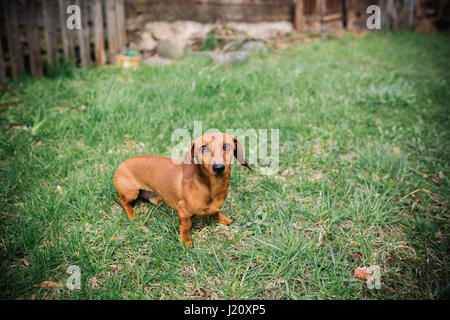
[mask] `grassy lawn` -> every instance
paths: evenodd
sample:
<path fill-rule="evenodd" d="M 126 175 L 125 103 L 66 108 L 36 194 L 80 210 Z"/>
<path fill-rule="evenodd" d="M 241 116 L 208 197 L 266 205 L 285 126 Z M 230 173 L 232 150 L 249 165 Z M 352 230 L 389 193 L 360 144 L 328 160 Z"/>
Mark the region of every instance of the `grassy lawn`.
<path fill-rule="evenodd" d="M 0 297 L 16 299 L 303 299 L 424 299 L 449 297 L 449 186 L 450 36 L 441 34 L 430 36 L 407 33 L 341 37 L 253 55 L 247 63 L 229 67 L 219 67 L 200 57 L 189 57 L 178 63 L 163 67 L 143 66 L 135 72 L 111 68 L 76 69 L 64 66 L 52 72 L 52 77 L 40 80 L 25 77 L 10 83 L 1 93 L 0 240 Z M 203 129 L 280 129 L 280 174 L 269 176 L 237 166 L 233 169 L 230 191 L 222 212 L 234 221 L 230 227 L 218 226 L 213 218 L 195 221 L 192 232 L 194 247 L 187 250 L 178 242 L 178 217 L 169 207 L 140 202 L 135 206 L 139 218 L 131 224 L 119 204 L 112 180 L 115 169 L 123 160 L 138 154 L 168 154 L 173 146 L 171 135 L 176 128 L 192 129 L 195 120 L 202 121 Z M 81 268 L 81 290 L 45 289 L 35 286 L 46 280 L 66 284 L 70 264 Z M 352 278 L 355 268 L 380 265 L 382 286 L 380 290 L 369 290 L 364 280 Z M 294 169 L 294 176 L 281 175 L 285 169 Z"/>

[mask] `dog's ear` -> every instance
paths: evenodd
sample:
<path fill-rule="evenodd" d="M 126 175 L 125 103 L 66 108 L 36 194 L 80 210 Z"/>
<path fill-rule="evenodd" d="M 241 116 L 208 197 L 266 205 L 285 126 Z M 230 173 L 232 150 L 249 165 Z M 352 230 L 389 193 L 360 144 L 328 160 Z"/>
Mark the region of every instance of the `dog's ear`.
<path fill-rule="evenodd" d="M 193 178 L 196 169 L 194 159 L 194 141 L 192 141 L 191 145 L 188 152 L 186 154 L 183 159 L 182 164 L 183 179 L 186 180 L 190 180 Z"/>
<path fill-rule="evenodd" d="M 195 164 L 194 159 L 194 140 L 193 142 L 192 140 L 191 145 L 188 151 L 185 155 L 183 159 L 183 163 L 186 164 Z"/>
<path fill-rule="evenodd" d="M 242 145 L 240 141 L 235 137 L 233 137 L 234 145 L 235 143 L 234 155 L 238 162 L 238 163 L 252 171 L 253 171 L 245 159 L 245 153 Z"/>

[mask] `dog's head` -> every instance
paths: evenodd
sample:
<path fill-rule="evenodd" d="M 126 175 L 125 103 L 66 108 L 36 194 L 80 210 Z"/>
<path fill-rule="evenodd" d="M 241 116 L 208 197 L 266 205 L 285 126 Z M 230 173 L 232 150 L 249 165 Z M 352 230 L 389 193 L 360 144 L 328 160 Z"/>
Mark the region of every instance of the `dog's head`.
<path fill-rule="evenodd" d="M 220 132 L 204 134 L 192 142 L 189 150 L 184 159 L 184 163 L 188 163 L 200 165 L 203 170 L 209 175 L 219 176 L 229 174 L 233 157 L 237 159 L 238 163 L 252 170 L 252 169 L 245 159 L 244 150 L 242 144 L 236 137 Z"/>

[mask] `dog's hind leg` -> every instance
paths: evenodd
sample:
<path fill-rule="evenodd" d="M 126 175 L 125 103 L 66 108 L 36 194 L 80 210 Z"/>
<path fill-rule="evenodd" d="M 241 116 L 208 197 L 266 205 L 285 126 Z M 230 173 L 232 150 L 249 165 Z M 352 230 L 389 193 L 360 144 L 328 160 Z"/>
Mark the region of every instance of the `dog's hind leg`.
<path fill-rule="evenodd" d="M 137 215 L 130 203 L 120 197 L 118 201 L 119 203 L 125 211 L 127 215 L 131 222 L 135 217 L 136 219 Z"/>
<path fill-rule="evenodd" d="M 133 209 L 131 202 L 137 199 L 139 194 L 139 188 L 130 183 L 126 183 L 126 180 L 114 177 L 114 184 L 118 192 L 120 197 L 118 201 L 119 203 L 125 211 L 129 219 L 132 220 L 137 217 L 136 213 Z"/>

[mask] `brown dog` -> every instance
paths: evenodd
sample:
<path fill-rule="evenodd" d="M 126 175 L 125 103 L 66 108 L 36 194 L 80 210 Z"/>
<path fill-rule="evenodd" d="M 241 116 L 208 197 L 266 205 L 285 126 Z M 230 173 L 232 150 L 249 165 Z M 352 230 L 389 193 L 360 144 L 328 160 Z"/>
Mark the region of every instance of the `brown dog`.
<path fill-rule="evenodd" d="M 130 203 L 140 196 L 157 205 L 163 201 L 169 206 L 178 212 L 180 227 L 180 241 L 192 247 L 192 240 L 189 234 L 192 224 L 192 218 L 201 218 L 215 215 L 219 223 L 226 225 L 231 223 L 230 219 L 219 213 L 227 195 L 230 182 L 231 161 L 234 155 L 240 164 L 252 170 L 244 158 L 244 152 L 241 144 L 237 138 L 223 133 L 204 134 L 191 143 L 190 149 L 181 162 L 167 157 L 155 155 L 143 155 L 133 157 L 123 162 L 118 168 L 114 176 L 114 184 L 120 196 L 119 202 L 126 212 L 130 220 L 137 216 Z"/>

